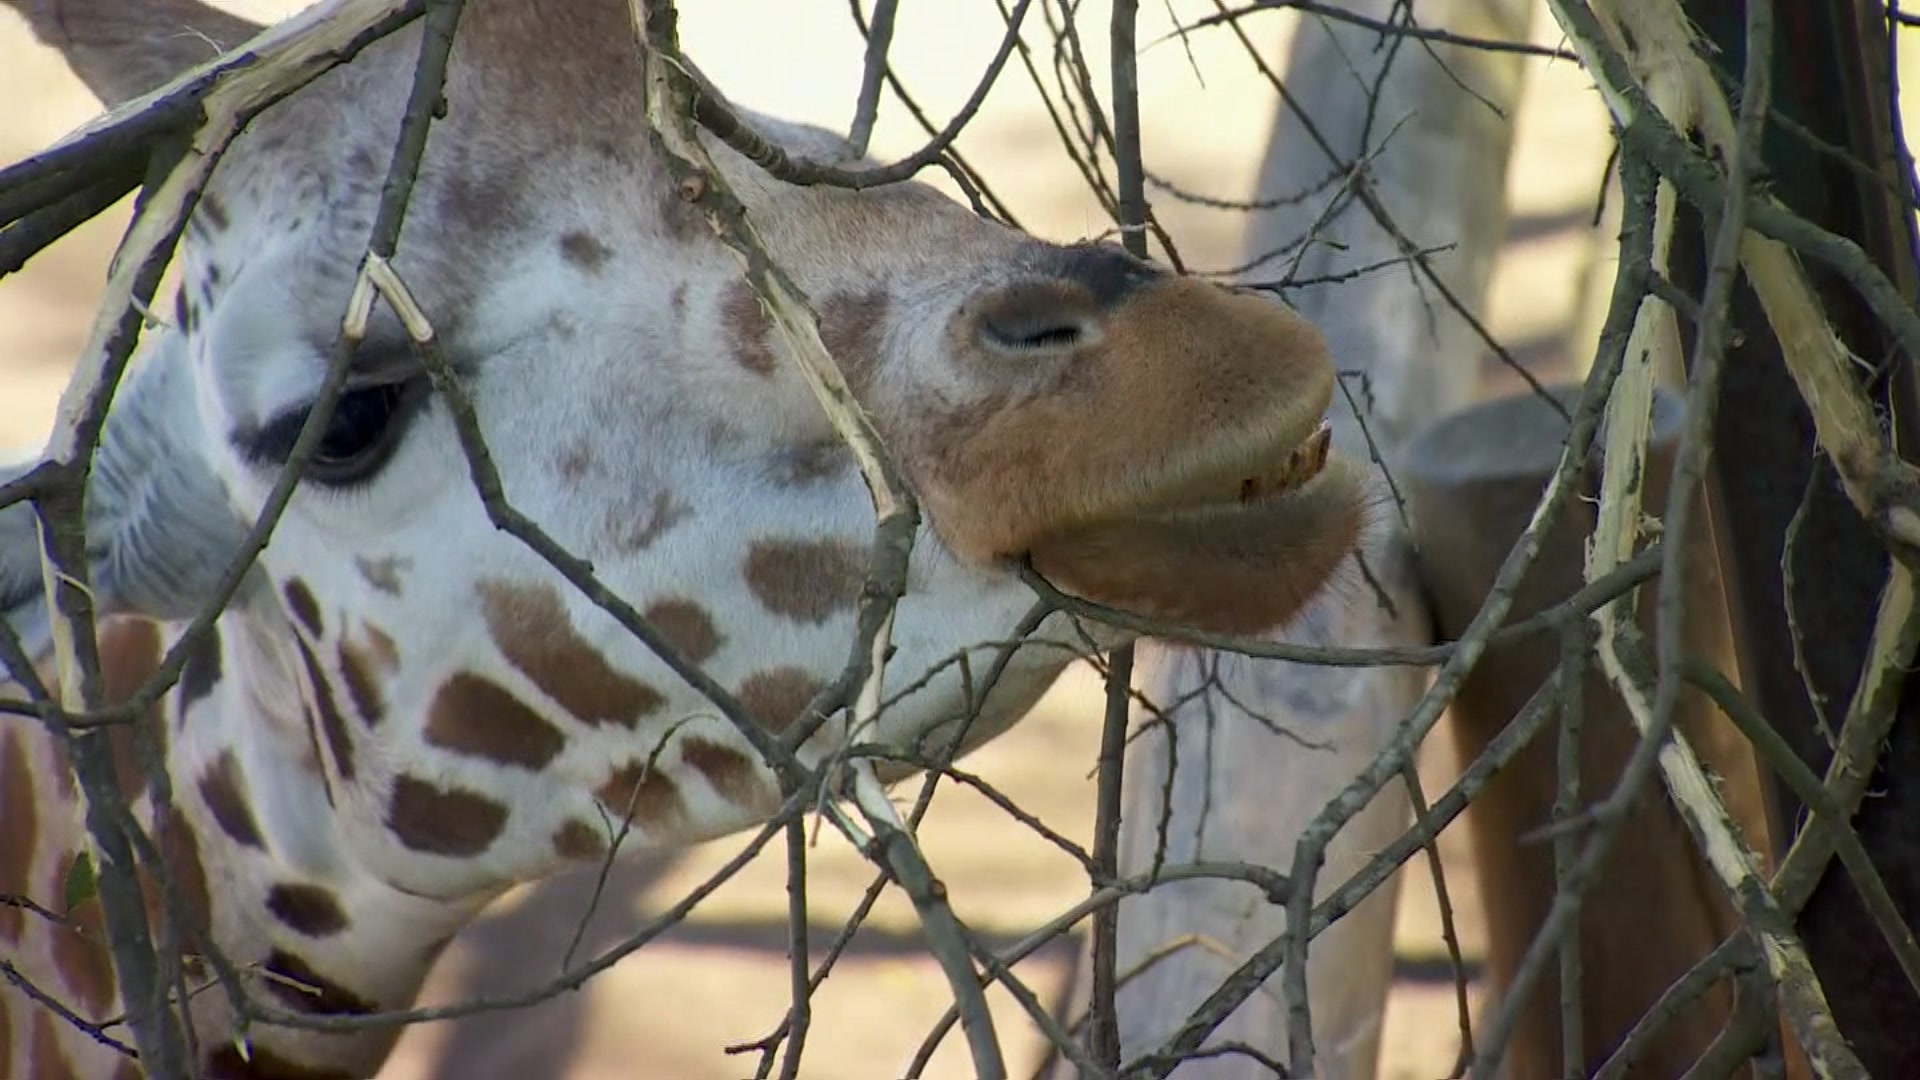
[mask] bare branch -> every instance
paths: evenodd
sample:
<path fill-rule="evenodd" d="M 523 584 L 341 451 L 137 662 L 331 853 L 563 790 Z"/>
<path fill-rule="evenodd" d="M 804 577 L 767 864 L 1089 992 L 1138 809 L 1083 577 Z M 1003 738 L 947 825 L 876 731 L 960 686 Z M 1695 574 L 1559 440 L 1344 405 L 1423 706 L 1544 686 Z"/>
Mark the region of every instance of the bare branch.
<path fill-rule="evenodd" d="M 1297 11 L 1304 14 L 1374 30 L 1384 36 L 1402 37 L 1486 51 L 1579 62 L 1580 55 L 1566 50 L 1538 46 L 1527 42 L 1494 40 L 1414 25 L 1410 17 L 1405 23 L 1387 22 L 1371 18 L 1319 0 L 1261 0 L 1256 3 L 1206 16 L 1178 27 L 1175 32 L 1153 43 L 1157 46 L 1172 37 L 1223 24 L 1234 23 L 1247 16 L 1262 11 Z"/>
<path fill-rule="evenodd" d="M 898 0 L 876 0 L 871 26 L 867 33 L 867 45 L 860 88 L 854 118 L 850 128 L 849 141 L 856 156 L 866 153 L 878 112 L 882 75 L 888 68 L 887 54 L 892 40 Z"/>

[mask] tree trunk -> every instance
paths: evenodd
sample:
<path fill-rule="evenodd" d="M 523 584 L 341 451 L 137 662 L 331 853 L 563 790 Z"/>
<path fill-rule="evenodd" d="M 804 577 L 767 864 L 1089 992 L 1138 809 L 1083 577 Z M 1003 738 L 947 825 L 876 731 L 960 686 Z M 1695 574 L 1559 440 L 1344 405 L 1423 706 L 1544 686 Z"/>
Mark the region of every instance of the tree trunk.
<path fill-rule="evenodd" d="M 1283 105 L 1261 174 L 1258 196 L 1269 198 L 1313 189 L 1344 163 L 1370 158 L 1367 172 L 1291 206 L 1254 216 L 1248 250 L 1250 259 L 1314 233 L 1314 240 L 1249 272 L 1252 281 L 1323 279 L 1407 254 L 1356 194 L 1370 197 L 1416 247 L 1456 246 L 1427 258 L 1448 290 L 1478 319 L 1505 224 L 1506 171 L 1523 64 L 1512 55 L 1426 44 L 1310 17 L 1302 21 L 1283 71 L 1287 88 L 1306 118 Z M 1164 839 L 1164 860 L 1240 860 L 1286 870 L 1298 832 L 1378 751 L 1424 689 L 1429 675 L 1420 668 L 1333 669 L 1156 645 L 1142 647 L 1140 689 L 1155 703 L 1179 703 L 1214 679 L 1218 686 L 1171 711 L 1172 723 L 1134 739 L 1128 762 L 1121 872 L 1145 873 Z M 1285 298 L 1325 331 L 1350 396 L 1335 395 L 1334 444 L 1357 461 L 1369 460 L 1363 421 L 1388 462 L 1415 427 L 1470 400 L 1485 348 L 1475 331 L 1413 266 L 1403 266 L 1286 291 Z M 1285 912 L 1243 885 L 1203 881 L 1161 887 L 1121 906 L 1121 975 L 1154 961 L 1122 986 L 1117 1005 L 1127 1058 L 1156 1046 L 1240 961 L 1285 930 Z M 1319 1077 L 1373 1076 L 1392 969 L 1397 878 L 1315 941 L 1308 971 Z M 1291 640 L 1356 646 L 1426 644 L 1432 634 L 1396 509 L 1385 498 L 1361 568 L 1350 566 L 1325 599 L 1286 634 Z M 1319 880 L 1324 895 L 1410 822 L 1407 792 L 1398 786 L 1385 791 L 1333 842 Z M 1491 38 L 1522 40 L 1529 30 L 1529 0 L 1458 0 L 1415 7 L 1420 25 Z M 1209 1042 L 1238 1041 L 1285 1060 L 1286 1007 L 1276 977 L 1223 1024 Z M 1198 1060 L 1175 1074 L 1182 1078 L 1271 1075 L 1251 1058 L 1236 1055 Z M 1347 9 L 1382 21 L 1394 17 L 1394 0 L 1354 0 Z"/>
<path fill-rule="evenodd" d="M 1840 491 L 1831 465 L 1814 454 L 1811 420 L 1781 358 L 1779 344 L 1745 281 L 1735 290 L 1709 491 L 1741 651 L 1740 672 L 1760 710 L 1818 774 L 1831 758 L 1825 730 L 1837 730 L 1857 680 L 1888 564 L 1886 550 Z M 1910 214 L 1896 193 L 1908 190 L 1908 171 L 1890 137 L 1891 88 L 1881 4 L 1849 1 L 1777 7 L 1772 108 L 1871 168 L 1864 173 L 1835 156 L 1808 153 L 1806 142 L 1782 126 L 1771 126 L 1763 147 L 1770 196 L 1830 231 L 1857 241 L 1909 297 L 1920 290 Z M 1798 927 L 1841 1030 L 1873 1076 L 1920 1076 L 1920 1002 L 1868 918 L 1851 880 L 1835 860 L 1801 914 Z M 1901 912 L 1920 910 L 1920 841 L 1912 823 L 1920 808 L 1920 673 L 1909 674 L 1878 771 L 1853 823 Z M 1816 265 L 1808 267 L 1836 334 L 1860 357 L 1869 395 L 1886 410 L 1899 451 L 1913 461 L 1920 406 L 1912 357 L 1902 357 L 1890 334 L 1838 277 Z M 1744 6 L 1736 0 L 1685 0 L 1688 15 L 1718 50 L 1714 63 L 1734 86 L 1744 63 Z M 1699 215 L 1683 205 L 1676 227 L 1673 277 L 1690 294 L 1702 287 L 1707 239 Z M 1786 785 L 1776 783 L 1773 837 L 1784 846 L 1807 812 Z M 1795 658 L 1782 566 L 1791 565 L 1794 619 L 1800 630 L 1800 658 Z M 1786 535 L 1800 514 L 1795 555 L 1788 565 Z"/>

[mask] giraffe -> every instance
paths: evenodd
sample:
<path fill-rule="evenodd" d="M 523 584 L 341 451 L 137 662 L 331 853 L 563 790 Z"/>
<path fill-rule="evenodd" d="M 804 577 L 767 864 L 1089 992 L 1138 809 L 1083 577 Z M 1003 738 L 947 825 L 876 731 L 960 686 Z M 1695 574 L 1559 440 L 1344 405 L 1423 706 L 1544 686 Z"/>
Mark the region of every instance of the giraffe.
<path fill-rule="evenodd" d="M 179 882 L 185 934 L 217 943 L 263 1000 L 312 1014 L 351 1015 L 405 1007 L 451 935 L 504 889 L 610 853 L 685 846 L 762 822 L 780 802 L 775 776 L 709 704 L 532 552 L 490 526 L 451 427 L 396 319 L 381 313 L 354 359 L 354 379 L 300 488 L 240 593 L 150 717 L 172 798 L 157 806 L 124 730 L 123 785 Z M 617 0 L 470 0 L 395 263 L 420 298 L 474 403 L 508 495 L 771 731 L 785 730 L 845 661 L 873 521 L 866 488 L 727 250 L 670 181 L 649 140 L 626 7 Z M 1367 497 L 1356 468 L 1325 449 L 1334 369 L 1315 328 L 1270 299 L 1172 275 L 1104 244 L 1049 244 L 988 221 L 916 181 L 856 192 L 781 184 L 715 141 L 714 153 L 779 261 L 816 305 L 822 336 L 927 509 L 893 628 L 894 670 L 923 673 L 964 647 L 1005 638 L 1035 599 L 1015 571 L 1025 557 L 1061 586 L 1090 599 L 1214 630 L 1250 632 L 1282 625 L 1324 585 L 1360 538 Z M 219 165 L 188 226 L 173 320 L 149 334 L 110 415 L 88 498 L 107 695 L 123 699 L 155 668 L 261 504 L 312 402 L 375 206 L 418 46 L 418 25 L 375 45 L 257 117 Z M 8 0 L 106 102 L 127 101 L 260 29 L 191 0 Z M 52 909 L 85 838 L 59 743 L 32 720 L 0 715 L 0 889 Z M 1012 725 L 1075 653 L 1080 630 L 1056 612 L 979 702 L 951 665 L 881 713 L 860 740 L 908 748 L 971 719 L 963 752 Z M 199 1069 L 210 1078 L 368 1076 L 392 1047 L 390 1026 L 335 1033 L 255 1024 L 242 1053 L 226 999 L 211 991 L 190 1002 Z M 19 972 L 93 1022 L 122 1010 L 95 909 L 0 910 L 0 942 Z M 137 1064 L 19 995 L 0 996 L 0 1060 L 8 1076 L 138 1076 Z M 0 604 L 31 646 L 47 642 L 30 514 L 0 510 Z M 858 164 L 843 140 L 817 129 L 743 112 L 759 132 L 806 159 Z M 854 736 L 831 724 L 797 754 L 818 765 Z"/>

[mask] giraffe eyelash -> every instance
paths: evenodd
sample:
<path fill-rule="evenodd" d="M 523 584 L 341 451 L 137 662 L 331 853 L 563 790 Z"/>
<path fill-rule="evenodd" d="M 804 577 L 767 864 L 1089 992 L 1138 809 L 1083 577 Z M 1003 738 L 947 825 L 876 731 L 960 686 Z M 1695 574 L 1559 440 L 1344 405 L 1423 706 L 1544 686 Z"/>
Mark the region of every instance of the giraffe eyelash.
<path fill-rule="evenodd" d="M 348 388 L 340 397 L 303 476 L 332 487 L 345 487 L 371 480 L 390 459 L 431 391 L 430 383 L 424 377 Z M 314 406 L 310 403 L 283 412 L 261 427 L 235 436 L 235 446 L 250 463 L 263 467 L 280 467 L 288 461 Z"/>

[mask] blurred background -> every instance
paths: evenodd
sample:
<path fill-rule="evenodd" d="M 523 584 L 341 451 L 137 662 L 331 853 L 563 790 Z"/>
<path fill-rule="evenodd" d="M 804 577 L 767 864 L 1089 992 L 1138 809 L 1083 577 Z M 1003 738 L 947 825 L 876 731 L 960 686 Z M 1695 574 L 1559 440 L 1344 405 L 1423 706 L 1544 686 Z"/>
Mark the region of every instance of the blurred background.
<path fill-rule="evenodd" d="M 524 1013 L 412 1028 L 382 1075 L 386 1080 L 487 1076 L 728 1078 L 752 1073 L 752 1058 L 729 1057 L 722 1048 L 762 1037 L 781 1020 L 787 999 L 785 870 L 777 847 L 717 893 L 684 925 L 590 983 L 586 989 Z M 1585 77 L 1571 64 L 1531 59 L 1510 174 L 1511 216 L 1484 320 L 1522 362 L 1546 378 L 1582 369 L 1593 331 L 1592 275 L 1611 280 L 1607 225 L 1592 225 L 1608 147 L 1604 112 Z M 1185 189 L 1229 199 L 1247 198 L 1279 103 L 1230 33 L 1212 29 L 1165 40 L 1174 28 L 1217 9 L 1205 0 L 1168 0 L 1140 10 L 1143 137 L 1148 168 Z M 842 0 L 687 0 L 682 11 L 685 50 L 737 102 L 845 131 L 859 84 L 863 43 Z M 951 999 L 937 967 L 924 956 L 911 906 L 889 894 L 815 1001 L 808 1076 L 896 1077 Z M 0 283 L 0 459 L 31 453 L 50 427 L 54 403 L 84 337 L 108 258 L 127 217 L 124 204 L 79 230 Z M 1004 945 L 1085 896 L 1085 880 L 1071 862 L 980 797 L 948 785 L 920 835 L 961 916 Z M 1027 229 L 1055 241 L 1099 235 L 1106 222 L 1015 60 L 958 144 Z M 1084 844 L 1091 837 L 1100 686 L 1081 668 L 1069 674 L 1030 720 L 965 763 L 1056 828 Z M 458 938 L 430 980 L 426 1004 L 533 985 L 550 978 L 594 887 L 591 873 L 519 889 Z M 1414 859 L 1401 892 L 1395 986 L 1386 1020 L 1380 1075 L 1411 1078 L 1445 1075 L 1459 1049 L 1454 994 L 1425 861 Z M 960 107 L 1002 35 L 1003 21 L 992 3 L 903 4 L 892 53 L 894 67 L 938 124 Z M 99 111 L 97 103 L 9 10 L 0 14 L 0 165 L 34 154 Z M 618 867 L 583 941 L 586 953 L 609 944 L 681 895 L 739 847 L 737 840 Z M 872 877 L 866 862 L 831 830 L 823 830 L 808 873 L 817 948 L 829 941 Z M 1147 193 L 1193 268 L 1226 268 L 1244 259 L 1242 217 Z M 1463 831 L 1457 825 L 1441 842 L 1470 970 L 1485 941 Z M 1044 949 L 1019 969 L 1050 1007 L 1065 1008 L 1076 966 L 1078 938 Z M 1042 1044 L 1010 997 L 989 993 L 1015 1075 L 1037 1066 Z M 917 150 L 926 136 L 892 97 L 884 97 L 872 149 L 883 160 Z M 1276 11 L 1248 16 L 1241 25 L 1270 64 L 1281 65 L 1294 14 Z M 1428 740 L 1427 791 L 1441 791 L 1455 773 L 1443 738 Z M 959 1077 L 970 1071 L 959 1035 L 948 1038 L 928 1075 Z M 301 4 L 252 2 L 226 5 L 254 18 L 275 19 Z M 1105 72 L 1105 33 L 1084 35 L 1094 70 Z M 1481 392 L 1506 392 L 1513 376 L 1488 365 Z M 1081 3 L 1083 26 L 1105 26 L 1106 3 Z M 1543 5 L 1532 33 L 1538 43 L 1559 44 Z M 1047 31 L 1036 16 L 1027 37 L 1041 44 Z"/>

